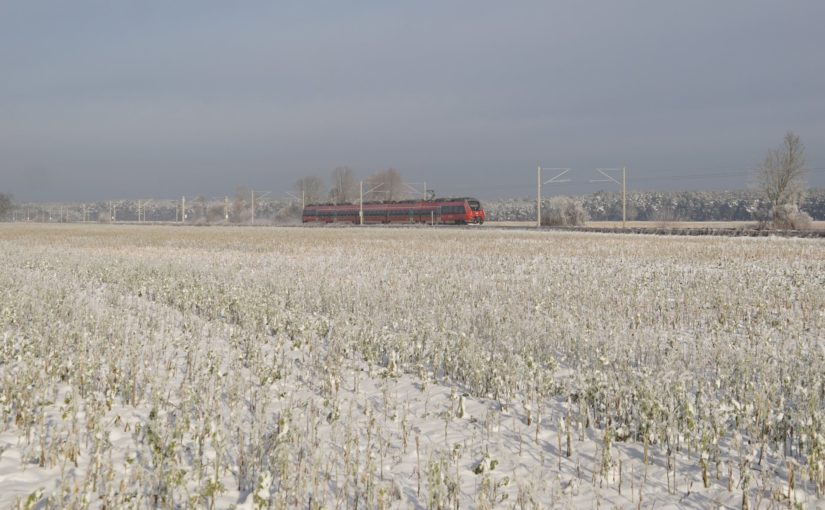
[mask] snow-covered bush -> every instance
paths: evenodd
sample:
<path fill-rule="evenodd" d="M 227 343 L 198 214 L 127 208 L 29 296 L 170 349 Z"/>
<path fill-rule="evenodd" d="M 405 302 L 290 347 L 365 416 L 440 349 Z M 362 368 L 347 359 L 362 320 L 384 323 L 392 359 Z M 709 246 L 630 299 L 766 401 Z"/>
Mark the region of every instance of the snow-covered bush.
<path fill-rule="evenodd" d="M 771 215 L 773 227 L 778 229 L 797 230 L 806 229 L 810 227 L 812 220 L 810 215 L 803 211 L 800 211 L 797 205 L 793 204 L 785 204 L 778 207 Z"/>
<path fill-rule="evenodd" d="M 583 226 L 587 220 L 587 214 L 579 201 L 571 197 L 553 197 L 545 207 L 543 203 L 541 224 L 545 226 Z"/>

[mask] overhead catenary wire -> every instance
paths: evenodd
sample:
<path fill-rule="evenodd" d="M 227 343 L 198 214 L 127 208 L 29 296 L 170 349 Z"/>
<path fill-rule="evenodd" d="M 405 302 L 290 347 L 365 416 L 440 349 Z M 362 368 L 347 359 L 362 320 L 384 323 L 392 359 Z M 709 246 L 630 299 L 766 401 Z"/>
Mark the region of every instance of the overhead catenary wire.
<path fill-rule="evenodd" d="M 647 174 L 635 172 L 632 178 L 628 176 L 627 180 L 636 184 L 642 184 L 653 181 L 670 181 L 698 179 L 711 180 L 716 178 L 720 179 L 732 177 L 754 175 L 758 169 L 753 169 L 723 170 L 716 171 L 712 170 L 703 170 L 702 173 L 687 173 Z M 494 188 L 500 191 L 519 191 L 523 190 L 527 191 L 532 186 L 526 181 L 523 183 L 516 183 L 512 182 L 485 182 L 485 187 L 490 188 Z M 586 184 L 590 182 L 589 180 L 580 178 L 576 180 L 575 175 L 576 169 L 574 168 L 569 182 L 580 184 Z M 807 170 L 809 174 L 825 174 L 825 167 L 809 167 Z"/>

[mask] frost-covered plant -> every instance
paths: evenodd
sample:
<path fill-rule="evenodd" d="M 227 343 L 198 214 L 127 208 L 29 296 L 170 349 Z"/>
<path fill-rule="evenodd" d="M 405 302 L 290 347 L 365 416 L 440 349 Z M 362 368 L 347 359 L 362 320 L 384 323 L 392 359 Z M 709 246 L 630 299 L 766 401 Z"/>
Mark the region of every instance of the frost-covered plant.
<path fill-rule="evenodd" d="M 477 230 L 315 229 L 256 230 L 68 228 L 64 231 L 0 229 L 0 448 L 0 463 L 18 457 L 30 471 L 60 479 L 43 485 L 56 506 L 105 505 L 221 506 L 263 498 L 266 472 L 271 505 L 284 507 L 379 506 L 407 498 L 401 505 L 427 502 L 427 472 L 441 447 L 450 449 L 440 481 L 450 501 L 470 506 L 482 496 L 474 464 L 489 451 L 509 477 L 522 463 L 560 488 L 599 471 L 610 472 L 637 447 L 645 478 L 670 461 L 671 490 L 687 490 L 683 480 L 693 474 L 710 492 L 729 482 L 719 472 L 740 460 L 738 445 L 751 444 L 756 454 L 745 469 L 762 469 L 758 484 L 786 485 L 785 461 L 794 461 L 797 496 L 815 498 L 822 481 L 824 355 L 819 336 L 825 328 L 825 269 L 822 244 L 805 240 L 647 238 Z M 490 478 L 486 494 L 515 497 L 525 475 L 509 488 Z M 532 498 L 544 505 L 553 497 L 538 484 Z M 558 447 L 558 462 L 544 463 L 544 454 Z M 411 434 L 423 440 L 414 453 L 407 445 Z M 648 479 L 645 491 L 658 491 Z"/>

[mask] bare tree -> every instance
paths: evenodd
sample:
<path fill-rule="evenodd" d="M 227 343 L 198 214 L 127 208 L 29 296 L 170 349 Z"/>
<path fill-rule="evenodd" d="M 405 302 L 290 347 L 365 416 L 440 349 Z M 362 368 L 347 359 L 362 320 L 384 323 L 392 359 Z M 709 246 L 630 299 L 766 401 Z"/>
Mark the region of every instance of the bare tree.
<path fill-rule="evenodd" d="M 354 172 L 350 167 L 337 167 L 332 174 L 332 178 L 333 186 L 330 192 L 330 199 L 335 203 L 351 203 L 358 199 L 359 193 L 359 185 L 355 177 Z"/>
<path fill-rule="evenodd" d="M 402 199 L 406 195 L 402 178 L 399 172 L 393 168 L 378 172 L 366 180 L 365 185 L 366 189 L 373 190 L 365 196 L 365 200 L 384 200 L 389 201 Z"/>
<path fill-rule="evenodd" d="M 782 146 L 777 149 L 769 151 L 763 162 L 757 170 L 755 176 L 755 185 L 769 203 L 771 220 L 775 228 L 785 228 L 794 227 L 794 216 L 800 215 L 798 208 L 805 195 L 806 187 L 805 180 L 807 173 L 804 151 L 804 146 L 801 142 L 799 136 L 790 131 L 785 134 Z"/>
<path fill-rule="evenodd" d="M 306 204 L 317 203 L 323 200 L 323 192 L 324 184 L 322 179 L 317 176 L 314 175 L 300 178 L 295 184 L 295 189 L 297 196 L 302 197 Z"/>

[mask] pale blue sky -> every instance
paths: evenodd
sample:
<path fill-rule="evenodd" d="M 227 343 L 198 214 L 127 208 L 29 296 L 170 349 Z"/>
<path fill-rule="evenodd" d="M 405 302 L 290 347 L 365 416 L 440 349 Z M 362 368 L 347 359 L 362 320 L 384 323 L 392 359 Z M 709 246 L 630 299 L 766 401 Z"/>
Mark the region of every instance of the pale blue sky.
<path fill-rule="evenodd" d="M 335 166 L 348 165 L 362 177 L 393 166 L 409 181 L 425 181 L 439 193 L 490 197 L 532 195 L 536 165 L 573 168 L 574 183 L 557 188 L 570 194 L 597 191 L 594 168 L 627 165 L 632 189 L 734 189 L 746 186 L 745 170 L 752 167 L 792 129 L 803 138 L 811 168 L 825 167 L 825 30 L 825 2 L 815 0 L 482 2 L 478 1 L 358 2 L 356 8 L 344 2 L 92 1 L 0 1 L 0 191 L 12 191 L 20 200 L 84 200 L 231 194 L 237 186 L 255 187 L 282 196 L 300 176 L 314 173 L 327 178 Z M 814 170 L 810 184 L 825 186 L 825 170 Z"/>

